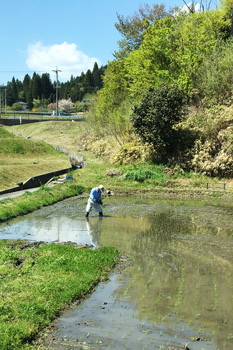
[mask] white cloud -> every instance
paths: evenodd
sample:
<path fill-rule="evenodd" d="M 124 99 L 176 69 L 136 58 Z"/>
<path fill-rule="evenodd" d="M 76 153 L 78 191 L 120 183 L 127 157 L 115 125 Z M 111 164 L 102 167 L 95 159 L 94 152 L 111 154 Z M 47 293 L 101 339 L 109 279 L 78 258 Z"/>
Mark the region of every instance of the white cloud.
<path fill-rule="evenodd" d="M 70 79 L 71 75 L 75 76 L 79 76 L 83 72 L 85 73 L 88 69 L 92 70 L 95 62 L 97 62 L 100 66 L 100 62 L 97 58 L 89 57 L 82 52 L 77 50 L 77 45 L 74 43 L 70 44 L 66 42 L 59 44 L 45 46 L 40 42 L 33 44 L 29 44 L 27 53 L 28 57 L 26 62 L 28 67 L 32 70 L 45 72 L 49 73 L 52 80 L 55 80 L 55 75 L 53 78 L 54 71 L 57 67 L 62 72 L 59 72 L 59 80 L 66 81 Z"/>
<path fill-rule="evenodd" d="M 189 14 L 190 12 L 190 8 L 191 10 L 194 5 L 193 11 L 194 10 L 195 14 L 196 13 L 201 11 L 201 7 L 199 3 L 194 3 L 190 2 L 183 6 L 177 8 L 177 11 L 172 15 L 176 16 L 180 14 L 178 13 L 185 13 Z"/>
<path fill-rule="evenodd" d="M 194 12 L 200 12 L 200 4 L 198 3 L 193 3 L 192 2 L 188 3 L 189 4 L 182 6 L 184 7 L 180 7 L 180 9 L 182 12 L 186 12 L 189 13 L 191 8 L 194 6 Z"/>

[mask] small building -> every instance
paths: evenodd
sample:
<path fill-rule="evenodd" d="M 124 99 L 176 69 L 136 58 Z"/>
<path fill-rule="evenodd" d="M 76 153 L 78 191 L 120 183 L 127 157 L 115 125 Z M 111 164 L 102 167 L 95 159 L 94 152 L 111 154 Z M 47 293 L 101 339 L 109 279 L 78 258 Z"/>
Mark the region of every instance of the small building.
<path fill-rule="evenodd" d="M 92 98 L 88 99 L 83 99 L 82 101 L 83 103 L 87 103 L 91 101 L 94 101 L 94 99 Z"/>
<path fill-rule="evenodd" d="M 27 107 L 27 103 L 23 102 L 18 102 L 16 103 L 22 106 L 22 110 L 25 111 L 26 111 Z"/>

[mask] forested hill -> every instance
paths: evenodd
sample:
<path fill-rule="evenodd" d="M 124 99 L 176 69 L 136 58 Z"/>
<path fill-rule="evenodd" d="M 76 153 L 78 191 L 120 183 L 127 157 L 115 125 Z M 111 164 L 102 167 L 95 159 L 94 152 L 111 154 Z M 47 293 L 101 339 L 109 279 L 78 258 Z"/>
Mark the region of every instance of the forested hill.
<path fill-rule="evenodd" d="M 47 105 L 56 101 L 56 82 L 52 82 L 49 73 L 44 73 L 40 75 L 35 72 L 31 78 L 27 73 L 22 82 L 13 77 L 11 81 L 7 83 L 6 90 L 6 98 L 7 106 L 11 107 L 14 104 L 20 101 L 26 103 L 29 110 L 38 106 L 44 110 L 47 110 Z M 90 69 L 86 72 L 77 77 L 71 76 L 70 80 L 64 83 L 59 83 L 59 99 L 71 99 L 74 103 L 83 99 L 85 95 L 95 93 L 103 87 L 102 77 L 107 66 L 102 66 L 99 68 L 96 62 L 93 67 L 92 72 Z"/>
<path fill-rule="evenodd" d="M 212 176 L 233 176 L 232 112 L 233 74 L 232 65 L 233 61 L 232 14 L 232 2 L 226 0 L 218 10 L 203 9 L 196 13 L 193 5 L 185 12 L 175 8 L 168 13 L 163 5 L 143 6 L 132 16 L 124 17 L 119 15 L 116 27 L 122 35 L 122 39 L 119 43 L 119 49 L 115 54 L 116 59 L 109 63 L 103 79 L 104 86 L 98 93 L 88 118 L 99 135 L 106 136 L 112 135 L 119 147 L 113 156 L 113 162 L 138 161 L 149 159 L 155 162 L 206 173 Z"/>

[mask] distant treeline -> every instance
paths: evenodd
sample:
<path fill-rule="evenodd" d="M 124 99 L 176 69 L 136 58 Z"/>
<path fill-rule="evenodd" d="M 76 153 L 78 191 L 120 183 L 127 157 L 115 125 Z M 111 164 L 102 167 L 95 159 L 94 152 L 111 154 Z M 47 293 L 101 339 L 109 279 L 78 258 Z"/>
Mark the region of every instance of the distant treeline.
<path fill-rule="evenodd" d="M 49 74 L 47 72 L 40 75 L 34 72 L 31 78 L 27 73 L 22 82 L 19 80 L 13 77 L 11 81 L 7 83 L 6 90 L 6 102 L 7 106 L 11 106 L 19 101 L 27 103 L 27 109 L 32 109 L 34 105 L 33 101 L 38 100 L 43 101 L 44 105 L 52 103 L 56 101 L 56 81 L 52 82 Z M 70 99 L 74 102 L 81 101 L 86 94 L 91 94 L 97 91 L 103 87 L 102 77 L 107 66 L 102 66 L 99 68 L 97 63 L 95 63 L 92 72 L 89 68 L 86 73 L 83 73 L 79 76 L 75 77 L 71 76 L 70 80 L 65 83 L 59 83 L 59 99 Z M 4 89 L 2 89 L 2 106 L 5 102 Z"/>

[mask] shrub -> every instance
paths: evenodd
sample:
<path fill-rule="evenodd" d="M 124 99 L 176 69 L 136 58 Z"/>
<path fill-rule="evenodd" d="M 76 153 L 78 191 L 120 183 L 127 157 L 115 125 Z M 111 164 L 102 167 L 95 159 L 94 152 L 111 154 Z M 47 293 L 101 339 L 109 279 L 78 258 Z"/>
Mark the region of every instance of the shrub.
<path fill-rule="evenodd" d="M 128 164 L 138 162 L 143 162 L 151 160 L 153 157 L 153 151 L 151 146 L 147 144 L 144 145 L 140 142 L 136 140 L 132 140 L 131 142 L 128 142 L 123 145 L 118 149 L 116 150 L 114 155 L 113 158 L 113 162 L 116 164 Z"/>
<path fill-rule="evenodd" d="M 176 85 L 170 86 L 170 87 L 164 84 L 156 91 L 150 88 L 144 96 L 140 104 L 134 108 L 134 112 L 132 118 L 132 123 L 136 134 L 139 135 L 143 142 L 146 143 L 152 144 L 155 150 L 160 158 L 167 158 L 168 155 L 172 153 L 176 147 L 176 142 L 178 138 L 177 131 L 172 127 L 180 121 L 183 115 L 184 99 L 183 93 Z"/>
<path fill-rule="evenodd" d="M 149 179 L 153 177 L 153 172 L 151 170 L 147 169 L 141 169 L 137 170 L 127 171 L 123 178 L 126 180 L 134 181 L 143 182 L 147 179 Z"/>
<path fill-rule="evenodd" d="M 16 103 L 12 105 L 11 110 L 14 111 L 22 111 L 23 109 L 23 108 L 20 104 Z"/>
<path fill-rule="evenodd" d="M 164 171 L 164 166 L 162 165 L 156 165 L 148 163 L 143 163 L 139 164 L 133 164 L 129 166 L 123 166 L 119 168 L 124 172 L 123 180 L 124 179 L 130 181 L 144 182 L 146 180 L 150 179 L 157 180 L 154 182 L 161 184 L 161 182 L 169 178 Z"/>

